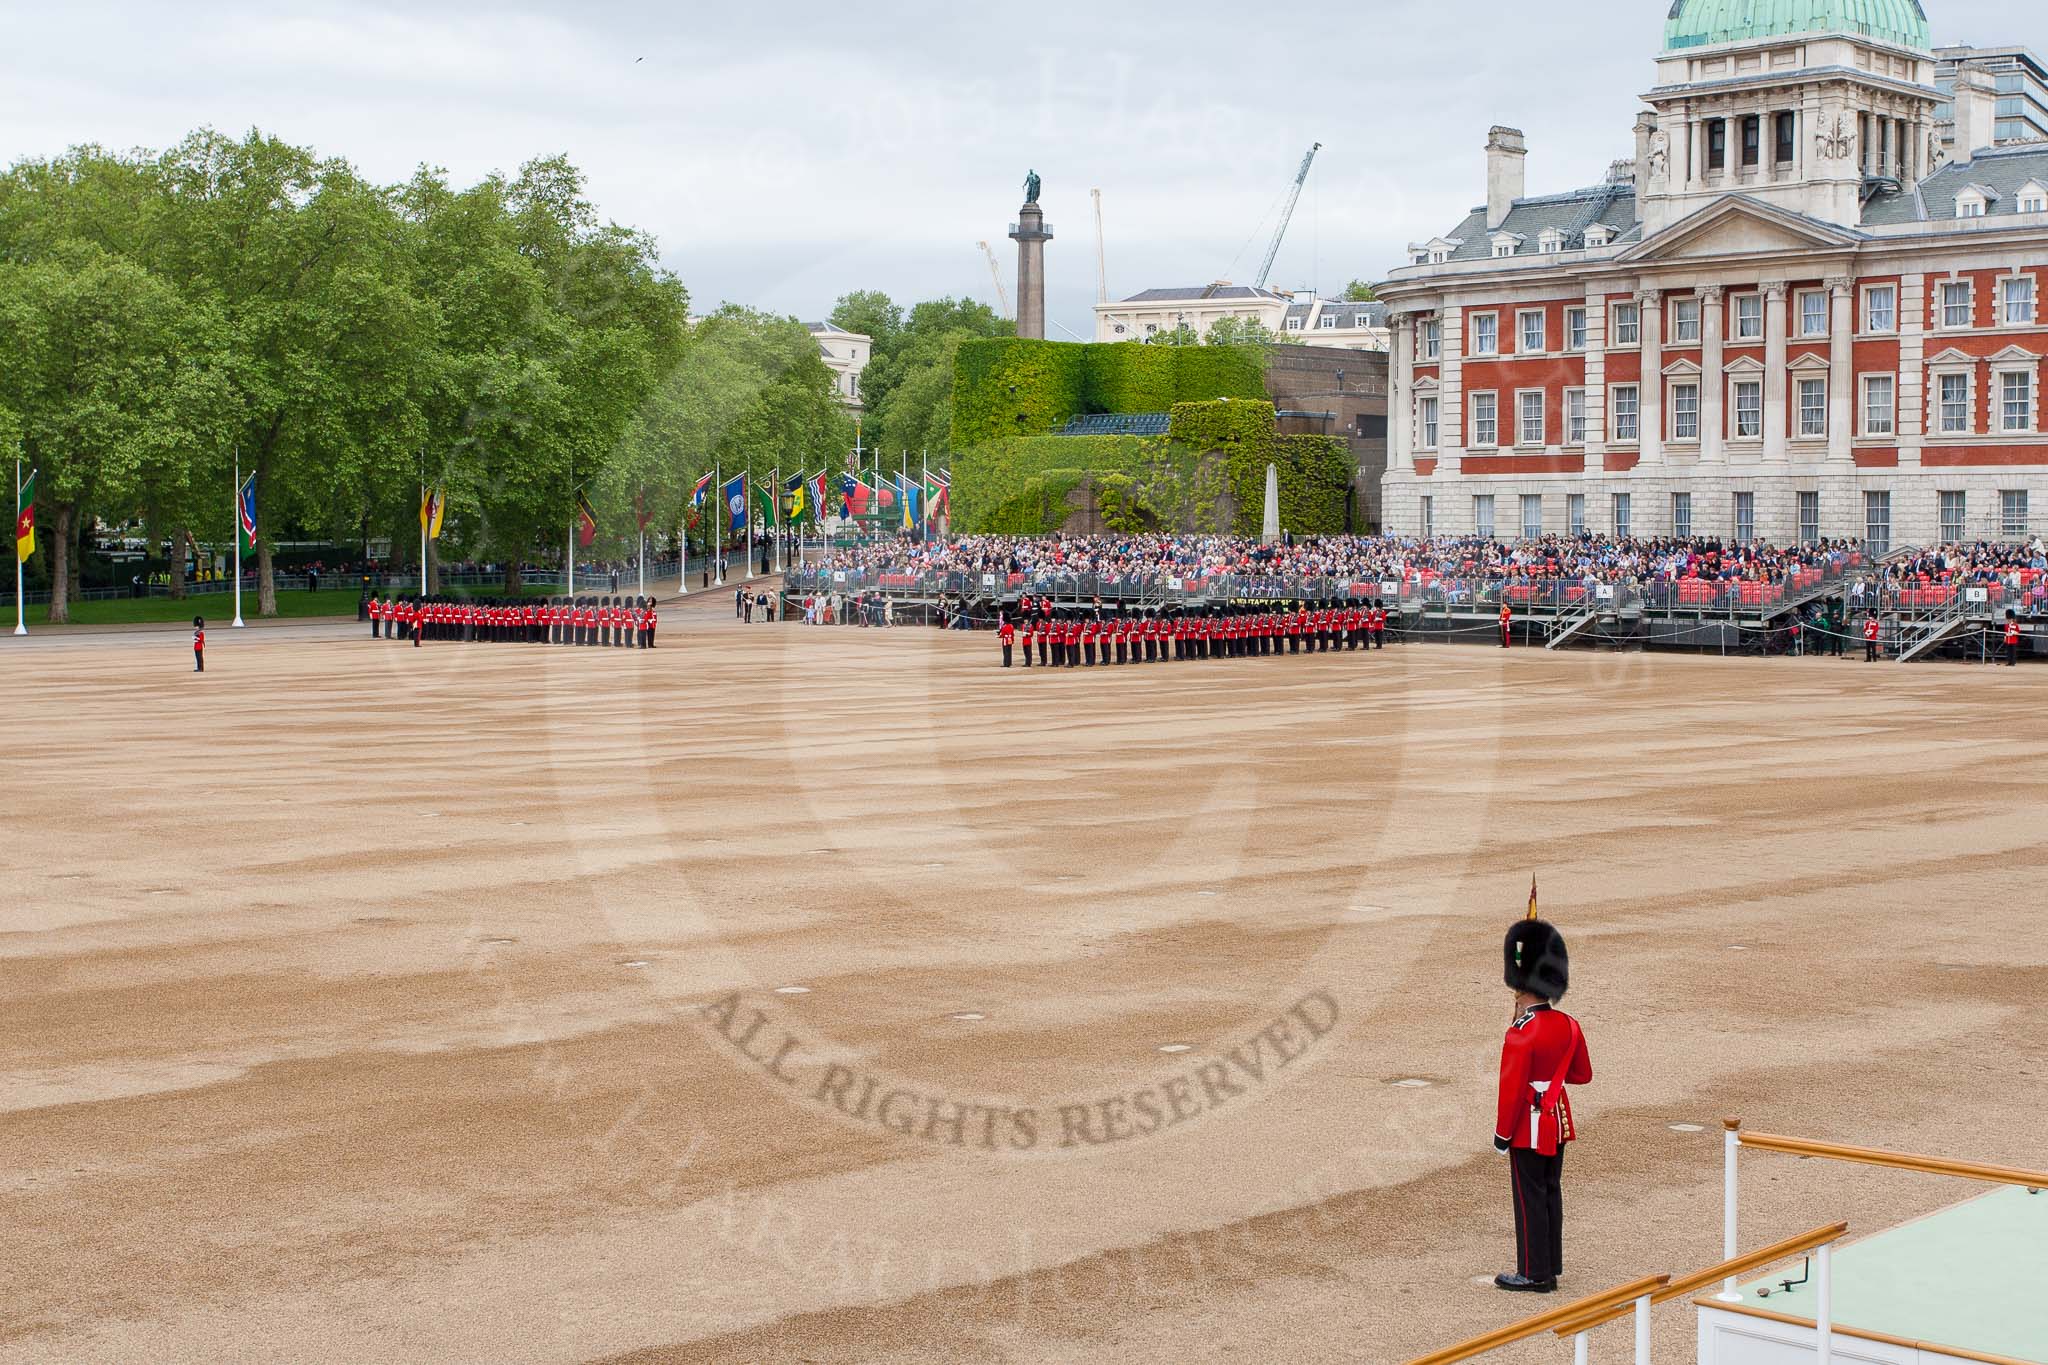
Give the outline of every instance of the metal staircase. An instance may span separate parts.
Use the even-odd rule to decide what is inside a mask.
[[[1927,653],[1940,643],[1958,634],[1976,622],[1977,613],[1966,599],[1966,593],[1960,590],[1937,614],[1917,617],[1901,624],[1895,655],[1896,662],[1907,663]]]
[[[1545,650],[1555,650],[1582,632],[1612,608],[1612,603],[1603,603],[1590,595],[1576,610],[1560,613],[1550,618],[1546,630]]]

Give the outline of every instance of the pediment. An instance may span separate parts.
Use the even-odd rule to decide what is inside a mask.
[[[1788,365],[1788,369],[1794,371],[1810,371],[1827,372],[1831,367],[1831,363],[1826,356],[1813,352],[1806,352],[1792,359]]]
[[[2037,362],[2043,357],[2038,353],[2029,351],[2017,345],[2009,345],[1986,359],[1991,363],[2030,363]]]
[[[1664,367],[1661,373],[1666,376],[1678,376],[1685,377],[1698,376],[1701,372],[1700,366],[1696,363],[1686,359],[1680,359],[1672,362]]]
[[[1724,368],[1727,373],[1738,374],[1751,374],[1764,372],[1765,367],[1761,362],[1752,356],[1742,356],[1726,364]]]
[[[1860,242],[1862,235],[1785,211],[1746,196],[1731,196],[1680,221],[1622,253],[1620,261],[1645,263],[1848,248]]]
[[[1973,366],[1978,363],[1980,358],[1966,353],[1954,347],[1949,347],[1927,359],[1927,365],[1966,365]]]

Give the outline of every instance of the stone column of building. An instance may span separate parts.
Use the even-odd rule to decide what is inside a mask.
[[[1699,289],[1701,307],[1702,343],[1700,409],[1700,458],[1702,463],[1714,463],[1724,460],[1725,398],[1724,365],[1725,331],[1724,287],[1706,284]]]
[[[1902,276],[1898,288],[1896,320],[1899,336],[1898,424],[1900,468],[1917,467],[1921,463],[1928,413],[1925,361],[1925,274],[1912,273]]]
[[[1393,363],[1389,398],[1392,438],[1390,453],[1390,468],[1406,471],[1414,469],[1415,424],[1413,378],[1416,323],[1412,314],[1398,314],[1393,319]]]
[[[1827,442],[1827,459],[1830,464],[1847,465],[1852,463],[1853,425],[1856,399],[1853,359],[1853,279],[1837,276],[1826,279],[1831,311],[1829,388],[1829,428]]]
[[[1586,429],[1584,446],[1585,458],[1584,473],[1589,474],[1603,472],[1607,428],[1607,388],[1605,376],[1606,335],[1608,323],[1608,309],[1602,285],[1588,284],[1585,297],[1587,320],[1584,391]]]
[[[1662,340],[1663,314],[1660,290],[1646,289],[1637,291],[1634,298],[1639,310],[1639,333],[1641,340],[1641,375],[1638,392],[1639,465],[1656,466],[1663,463],[1663,415]]]
[[[1768,462],[1784,463],[1788,452],[1788,366],[1787,283],[1779,281],[1763,284],[1765,341],[1764,424],[1763,459]]]
[[[1015,335],[1020,338],[1045,339],[1045,300],[1044,245],[1053,238],[1053,231],[1044,224],[1042,209],[1036,202],[1028,202],[1020,208],[1018,221],[1008,234],[1018,245],[1017,312]]]
[[[1439,361],[1439,433],[1436,472],[1439,477],[1456,476],[1460,471],[1466,436],[1462,386],[1463,337],[1463,306],[1444,306],[1440,312]],[[1439,521],[1439,531],[1445,525]]]

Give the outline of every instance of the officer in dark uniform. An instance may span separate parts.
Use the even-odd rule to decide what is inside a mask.
[[[1546,1293],[1555,1291],[1563,1260],[1563,1216],[1561,1174],[1565,1146],[1577,1137],[1565,1086],[1590,1083],[1593,1071],[1579,1022],[1554,1007],[1569,986],[1566,943],[1554,927],[1536,917],[1533,885],[1528,917],[1511,927],[1504,942],[1504,982],[1514,993],[1515,1015],[1504,1040],[1493,1147],[1509,1159],[1517,1254],[1515,1271],[1496,1276],[1496,1286],[1509,1291]]]

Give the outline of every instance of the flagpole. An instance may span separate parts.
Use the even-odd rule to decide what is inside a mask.
[[[234,457],[233,515],[231,528],[235,547],[235,568],[233,592],[234,610],[233,628],[244,628],[241,607],[241,569],[243,533],[241,522],[243,510],[242,499],[242,487],[239,475],[238,445]]]
[[[23,559],[17,543],[17,590],[16,594],[17,622],[13,634],[17,636],[26,635],[25,620],[25,604]],[[15,464],[16,505],[18,518],[21,505],[22,482],[21,475],[21,460],[18,452]]]
[[[421,595],[424,599],[428,594],[428,525],[430,518],[427,503],[427,487],[422,481],[421,489],[422,493],[421,544]]]
[[[722,543],[729,512],[722,507],[717,519],[707,519],[707,533],[711,524],[719,525],[719,536],[712,538],[711,552],[713,556],[717,587],[725,584],[723,547]],[[722,466],[715,460],[713,487],[722,501],[725,495],[722,480]]]
[[[751,462],[750,457],[743,471],[743,490],[742,503],[746,537],[746,566],[745,581],[749,582],[753,581],[752,554],[753,545],[752,530],[752,517],[750,501],[753,492],[751,478]]]
[[[773,548],[773,560],[774,570],[779,573],[782,568],[782,550],[779,518],[781,485],[779,474],[779,464],[771,468],[771,533]]]
[[[642,597],[646,597],[646,564],[645,560],[646,548],[646,534],[643,526],[639,533],[638,593]]]
[[[567,534],[565,565],[565,595],[573,599],[574,595],[574,587],[576,523],[573,517]]]

